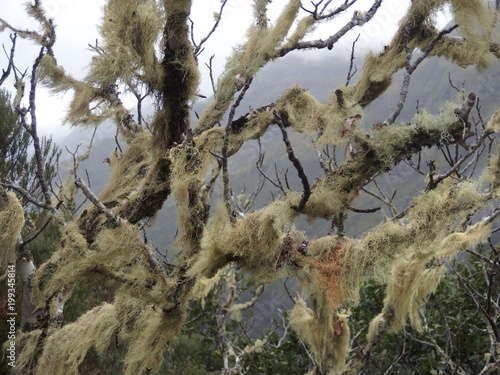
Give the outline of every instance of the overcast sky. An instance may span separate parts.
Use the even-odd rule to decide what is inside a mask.
[[[75,77],[82,78],[92,55],[88,43],[94,44],[99,37],[97,28],[105,0],[42,0],[47,12],[54,20],[57,27],[57,39],[55,51],[59,64]],[[251,0],[229,0],[225,8],[219,28],[206,45],[206,49],[200,57],[200,69],[203,77],[199,92],[209,96],[211,91],[205,64],[211,55],[215,55],[215,74],[221,74],[225,61],[234,46],[243,40],[252,15]],[[349,33],[344,43],[334,47],[335,52],[348,54],[353,39],[361,32],[361,37],[357,44],[358,53],[363,53],[370,49],[379,50],[389,41],[397,26],[397,22],[405,11],[410,1],[394,0],[385,0],[375,19],[367,25]],[[40,134],[53,134],[57,140],[69,132],[69,126],[60,127],[70,95],[53,95],[45,90],[39,90],[37,110]],[[220,0],[193,0],[192,18],[195,23],[195,35],[198,40],[210,30],[214,21],[212,15],[220,9]],[[16,27],[32,29],[35,25],[24,15],[24,1],[0,0],[0,16]],[[19,40],[16,52],[16,64],[21,69],[26,69],[39,51],[30,42]],[[314,37],[326,38],[337,30],[352,17],[352,9],[344,17],[317,29]],[[269,15],[272,23],[287,0],[274,0],[269,7]],[[373,1],[367,0],[359,0],[355,9],[368,10]],[[10,44],[7,31],[0,34],[0,41],[8,51]],[[0,51],[0,68],[5,68],[7,59],[4,53]],[[125,105],[133,108],[133,102],[124,98]],[[327,51],[315,55],[324,56]],[[303,1],[306,7],[310,1]],[[344,1],[337,1],[338,5]]]

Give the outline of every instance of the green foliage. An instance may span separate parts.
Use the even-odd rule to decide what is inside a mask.
[[[365,368],[370,369],[370,374],[384,374],[391,365],[403,353],[402,357],[394,365],[391,373],[404,374],[414,374],[417,367],[422,374],[441,373],[450,371],[435,348],[428,344],[435,342],[454,362],[458,364],[469,374],[479,373],[485,364],[485,357],[489,351],[490,343],[486,328],[486,319],[464,286],[464,278],[478,291],[484,291],[488,289],[482,268],[483,264],[480,259],[474,256],[464,256],[459,260],[455,261],[444,275],[435,293],[430,296],[425,306],[426,325],[420,333],[409,327],[404,334],[384,334],[373,352]],[[370,280],[361,291],[360,305],[353,311],[352,329],[353,335],[362,330],[354,342],[353,351],[356,351],[357,346],[365,342],[367,327],[375,311],[382,311],[385,286]],[[492,295],[497,296],[500,292],[500,284],[493,279]]]
[[[33,196],[37,197],[41,192],[39,184],[36,176],[36,160],[34,156],[30,151],[32,140],[29,134],[24,129],[18,119],[18,115],[12,106],[11,101],[11,96],[6,90],[0,89],[0,180],[7,179],[14,181],[19,181],[19,185],[30,192]],[[61,152],[57,146],[53,143],[52,138],[41,137],[41,147],[42,159],[44,162],[44,176],[48,182],[55,177],[57,170],[57,163]],[[22,201],[23,205],[27,205],[28,201]]]
[[[301,342],[297,334],[294,330],[290,330],[287,335],[285,340],[282,341],[280,346],[276,348],[282,335],[282,331],[277,331],[270,332],[268,329],[264,334],[271,334],[264,349],[259,353],[257,353],[248,359],[250,366],[249,374],[267,374],[271,375],[290,374],[294,374],[301,375],[306,373],[312,365],[307,353],[305,345]],[[286,310],[279,311],[286,320],[288,318]]]
[[[55,221],[56,220],[51,220],[44,229],[29,245],[29,249],[34,259],[34,263],[38,265],[42,264],[50,258],[56,247],[59,239],[59,227]],[[35,212],[29,212],[26,214],[27,218],[27,222],[32,225],[32,229],[27,225],[25,225],[23,233],[22,232],[23,238],[30,238],[31,232],[35,232],[48,220],[48,216],[47,212],[43,212],[39,213]]]
[[[261,326],[270,327],[262,321],[266,319],[255,309],[242,310],[242,320],[229,319],[226,321],[225,334],[234,351],[245,350],[245,354],[241,358],[242,367],[247,369],[247,374],[304,374],[310,369],[311,364],[304,344],[300,342],[298,336],[290,327],[286,328],[283,324],[288,321],[288,311],[279,309],[281,323],[277,323],[274,327],[261,329]],[[223,344],[218,327],[224,310],[223,304],[228,292],[226,283],[219,282],[205,298],[203,307],[201,301],[191,301],[187,323],[183,327],[179,336],[165,352],[165,360],[159,374],[184,374],[193,375],[213,373],[220,374],[223,369],[223,355],[222,350]],[[256,288],[252,283],[244,279],[243,272],[237,272],[238,292],[254,294]],[[253,351],[248,349],[261,339],[264,345],[261,349]],[[229,366],[234,366],[234,357],[229,354]]]
[[[10,94],[6,90],[0,89],[0,179],[9,178],[7,179],[15,180],[19,178],[23,170],[28,168],[29,162],[27,150],[30,145],[31,141],[29,134],[25,132],[18,120],[18,116],[12,107]]]

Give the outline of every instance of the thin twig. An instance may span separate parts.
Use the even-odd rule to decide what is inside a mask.
[[[294,50],[307,49],[321,49],[325,48],[332,49],[334,44],[348,32],[357,26],[363,25],[372,19],[381,5],[383,0],[376,0],[369,10],[361,15],[358,11],[355,11],[350,21],[343,26],[339,31],[325,40],[319,39],[311,41],[299,42],[291,46],[284,47],[276,51],[276,57],[283,56]]]
[[[358,35],[352,44],[352,47],[350,61],[350,65],[349,70],[347,75],[346,86],[348,86],[351,79],[357,71],[357,69],[354,65],[354,72],[353,70],[354,60],[355,58],[354,53],[355,49],[355,45],[358,40],[360,36],[360,34],[358,34]]]
[[[39,230],[30,237],[29,238],[25,240],[19,245],[21,250],[28,244],[37,238],[43,231],[46,228],[53,218],[53,216],[49,216],[47,220],[45,222],[39,229]]]
[[[407,354],[406,351],[406,342],[403,342],[403,347],[401,351],[401,353],[391,364],[384,373],[384,375],[388,375],[392,373],[392,371],[391,371],[396,364]]]
[[[281,186],[281,182],[278,178],[278,183],[277,183],[271,178],[266,174],[262,168],[265,155],[264,151],[263,153],[261,147],[260,138],[259,140],[259,158],[256,163],[256,167],[260,174],[273,185],[284,193],[285,191],[282,185]]]
[[[449,72],[448,75],[448,79],[451,87],[455,89],[458,92],[460,92],[460,89],[455,86],[454,85],[451,79],[451,72]]]
[[[432,190],[442,181],[453,174],[471,155],[475,153],[478,148],[494,131],[486,130],[481,136],[478,140],[476,144],[472,145],[467,152],[445,173],[432,178],[426,188],[426,190]]]
[[[222,163],[223,177],[224,193],[224,199],[228,213],[232,218],[230,206],[231,196],[231,191],[228,170],[228,158],[227,154],[229,143],[229,138],[231,133],[233,120],[236,110],[240,104],[246,92],[250,86],[252,81],[252,77],[248,80],[247,80],[238,97],[233,105],[229,114],[224,140],[224,143],[221,151]]]
[[[23,196],[27,200],[31,203],[39,207],[50,211],[59,224],[65,226],[66,222],[60,216],[56,208],[50,204],[50,206],[44,202],[38,200],[29,193],[28,191],[9,180],[4,180],[0,185],[13,190],[17,192]]]
[[[202,38],[198,44],[194,41],[194,34],[193,36],[194,24],[193,22],[190,18],[191,26],[191,37],[194,48],[195,47],[193,52],[194,52],[195,57],[197,57],[203,52],[204,48],[202,48],[203,44],[207,41],[216,30],[220,22],[224,8],[227,2],[227,0],[222,0],[221,5],[218,15],[216,17],[216,21],[213,26],[212,28],[207,35],[203,38]]]
[[[273,114],[278,125],[282,133],[284,144],[285,142],[288,157],[296,169],[303,186],[303,193],[300,202],[298,206],[293,206],[293,208],[298,211],[302,211],[309,198],[311,194],[311,190],[310,185],[308,179],[300,162],[296,157],[294,153],[293,149],[288,137],[285,127],[281,118],[277,111],[273,109]]]
[[[434,38],[432,40],[422,54],[422,55],[417,58],[413,64],[411,62],[412,52],[410,49],[409,42],[410,32],[413,27],[412,21],[409,21],[404,28],[404,39],[406,54],[406,70],[404,76],[402,87],[396,109],[386,122],[392,125],[403,109],[406,99],[411,76],[418,66],[429,54],[433,49],[437,42],[446,34],[448,34],[458,27],[457,24],[447,29],[443,30]]]
[[[8,58],[8,65],[6,70],[4,70],[2,75],[0,78],[0,87],[6,79],[7,79],[10,74],[10,73],[14,66],[14,56],[16,44],[17,35],[18,34],[14,33],[10,35],[11,42],[12,40],[12,45],[9,57]],[[5,48],[4,46],[4,50],[7,56],[7,51],[6,53]]]
[[[216,94],[216,87],[213,72],[213,60],[215,56],[216,55],[212,55],[209,60],[209,64],[205,64],[209,70],[209,75],[213,92],[214,98]]]
[[[357,209],[353,207],[349,207],[349,210],[356,213],[373,213],[378,211],[382,208],[380,207],[378,207],[370,209]]]

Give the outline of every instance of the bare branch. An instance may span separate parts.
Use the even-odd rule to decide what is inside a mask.
[[[194,53],[195,57],[197,57],[203,52],[204,48],[202,48],[203,44],[207,41],[216,30],[222,17],[222,14],[225,6],[228,0],[224,0],[221,2],[221,6],[219,12],[216,17],[216,21],[213,26],[212,28],[206,36],[200,40],[200,41],[197,45],[194,39],[193,32],[194,28],[194,24],[190,18],[191,24],[191,36],[194,48]]]
[[[355,49],[355,45],[358,40],[360,36],[360,34],[358,34],[358,35],[352,44],[352,45],[349,70],[347,76],[346,82],[346,86],[348,86],[351,79],[357,71],[357,69],[354,65],[354,72],[353,69],[353,65],[355,57],[354,54]]]
[[[249,87],[250,87],[253,78],[249,78],[251,79],[247,80],[238,97],[233,105],[229,114],[225,135],[223,147],[221,151],[222,159],[223,181],[224,187],[224,198],[228,212],[231,218],[231,211],[230,207],[231,193],[228,170],[228,158],[227,154],[229,143],[229,139],[232,129],[232,124],[235,112]]]
[[[121,219],[105,206],[90,189],[87,185],[80,177],[75,180],[75,185],[81,189],[86,197],[102,212],[109,218],[114,225],[119,225]]]
[[[376,0],[368,12],[362,14],[355,11],[350,21],[346,24],[335,34],[324,40],[319,39],[312,41],[298,42],[293,46],[279,49],[276,53],[276,56],[284,56],[293,50],[308,49],[321,49],[325,48],[332,49],[334,44],[349,31],[353,29],[354,27],[363,25],[370,20],[376,13],[382,2],[382,0]]]
[[[308,179],[300,162],[296,157],[293,150],[292,146],[290,142],[282,120],[280,116],[276,110],[273,110],[273,114],[278,125],[281,130],[282,134],[289,160],[290,160],[296,169],[303,186],[303,193],[299,205],[292,207],[298,211],[302,211],[309,198],[311,194],[311,190],[310,185]]]
[[[346,1],[346,2],[337,8],[325,14],[326,9],[330,4],[333,1],[331,0],[326,1],[321,10],[319,12],[318,10],[320,6],[324,1],[322,0],[317,3],[311,2],[314,7],[314,11],[311,11],[302,6],[301,9],[308,13],[312,15],[314,19],[318,21],[327,19],[332,18],[346,10],[355,3],[357,0]]]
[[[31,203],[39,207],[50,211],[55,210],[52,206],[45,203],[41,201],[39,201],[34,197],[26,190],[9,180],[6,180],[2,182],[1,181],[0,185],[5,186],[3,187],[9,188],[19,193],[20,194],[27,200]]]
[[[429,333],[429,335],[431,342],[420,340],[410,335],[409,336],[415,341],[421,344],[429,346],[435,349],[436,351],[443,361],[443,363],[451,368],[454,373],[462,375],[466,375],[466,372],[455,362],[449,357],[437,343]]]
[[[433,189],[442,181],[453,174],[470,156],[474,154],[481,145],[493,132],[486,129],[484,132],[475,144],[470,146],[469,150],[445,173],[434,178],[430,180],[428,185],[427,185],[426,189],[431,190]]]
[[[126,113],[126,115],[122,116],[121,115],[120,124],[125,129],[133,133],[137,133],[143,131],[142,126],[135,121],[132,116],[129,112],[124,106],[120,98],[115,86],[109,86],[101,92],[102,97],[109,101],[110,105],[116,110],[120,113]]]
[[[29,110],[20,107],[20,103],[17,103],[17,110],[21,117],[21,121],[23,126],[30,135],[33,140],[33,144],[35,153],[36,167],[36,175],[39,181],[41,187],[45,202],[48,206],[52,206],[49,187],[44,175],[44,164],[40,141],[37,131],[36,102],[36,94],[37,82],[36,73],[41,60],[44,55],[45,47],[42,47],[39,54],[32,67],[31,84],[29,99],[29,103],[30,107]],[[30,124],[27,123],[26,114],[29,111],[31,119]]]
[[[378,207],[370,209],[358,209],[353,207],[349,207],[349,210],[356,213],[373,213],[378,211],[382,208]]]
[[[45,229],[49,224],[53,218],[53,216],[50,216],[38,230],[31,236],[27,239],[22,241],[19,246],[20,246],[20,250],[22,251],[25,247],[27,245],[38,237]]]
[[[16,44],[17,34],[15,33],[10,35],[10,38],[12,42],[12,46],[10,51],[10,55],[8,57],[8,65],[6,70],[3,70],[3,74],[0,78],[0,87],[6,79],[7,79],[10,74],[11,71],[14,67],[14,56]],[[4,45],[3,48],[7,56],[7,53]]]
[[[413,64],[411,62],[412,52],[409,47],[410,31],[413,27],[412,21],[409,21],[406,25],[404,31],[404,39],[406,54],[406,71],[404,77],[399,99],[396,110],[392,114],[386,122],[392,125],[401,112],[404,106],[406,99],[411,76],[418,66],[429,54],[440,39],[446,34],[448,34],[458,27],[457,24],[447,29],[443,30],[434,38],[432,40],[423,52],[421,56],[419,56]]]
[[[209,60],[209,64],[205,64],[209,70],[209,75],[211,83],[213,94],[215,96],[217,91],[213,74],[213,60],[215,56],[216,55],[212,55]]]

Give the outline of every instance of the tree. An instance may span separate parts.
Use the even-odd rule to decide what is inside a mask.
[[[327,0],[308,5],[297,0],[285,1],[281,15],[270,21],[265,0],[254,0],[254,21],[249,27],[246,42],[236,47],[216,85],[214,98],[191,128],[191,106],[198,93],[200,55],[207,38],[198,41],[191,37],[189,17],[192,1],[107,0],[104,10],[100,41],[92,47],[95,54],[86,78],[80,81],[67,74],[54,55],[55,25],[45,14],[40,0],[27,5],[27,12],[38,22],[40,30],[22,30],[1,19],[0,26],[39,45],[40,51],[31,68],[31,76],[16,76],[16,109],[20,121],[33,140],[37,177],[43,195],[35,198],[12,179],[1,184],[49,213],[59,225],[59,245],[48,261],[22,275],[30,286],[29,316],[18,335],[17,366],[33,373],[74,374],[92,347],[102,355],[114,341],[124,345],[124,374],[156,373],[161,366],[165,347],[179,335],[196,290],[213,282],[228,265],[234,264],[262,285],[290,276],[302,287],[290,315],[290,325],[314,357],[314,373],[359,373],[385,333],[401,333],[408,322],[417,330],[428,330],[419,309],[447,273],[447,265],[463,251],[478,253],[481,260],[494,266],[487,285],[497,282],[498,255],[492,235],[500,210],[498,206],[500,159],[495,135],[500,129],[500,113],[494,112],[488,120],[470,113],[478,109],[477,94],[461,92],[458,101],[444,102],[436,115],[419,107],[409,123],[396,123],[405,104],[412,75],[423,60],[436,55],[460,65],[483,69],[500,56],[493,32],[497,14],[489,9],[490,3],[474,0],[422,0],[411,2],[396,34],[382,52],[368,54],[357,82],[334,88],[330,99],[322,104],[305,89],[293,85],[274,101],[236,118],[236,111],[258,72],[267,64],[297,50],[332,49],[350,30],[366,27],[384,4],[376,0],[364,11],[353,11],[357,1],[346,1],[338,6]],[[111,117],[127,147],[114,149],[109,161],[112,169],[108,184],[97,197],[76,173],[76,166],[55,194],[50,188],[36,128],[36,89],[42,83],[56,92],[72,92],[74,96],[66,120],[76,125],[96,125]],[[259,139],[275,124],[281,132],[287,155],[298,177],[298,189],[289,188],[288,176],[272,178],[263,170],[264,154],[258,162],[263,178],[278,190],[272,202],[249,213],[245,199],[234,198],[228,164],[246,143]],[[141,234],[141,225],[155,216],[168,198],[175,202],[179,233],[176,243],[177,255],[174,267],[162,267]],[[361,303],[359,292],[370,276],[385,286],[385,297],[379,313],[371,316],[364,342],[351,354],[350,309]],[[64,324],[64,306],[79,283],[97,279],[112,283],[116,289],[112,300],[89,309],[75,321]],[[402,210],[376,180],[404,163],[414,168],[425,182],[425,188],[413,196]],[[392,214],[356,239],[345,231],[349,211],[367,215],[375,210],[355,208],[355,201],[365,190],[388,206]],[[8,236],[3,269],[18,258],[18,235],[24,223],[22,206],[12,191],[4,191],[0,219]],[[474,295],[486,321],[485,330],[490,343],[489,354],[482,358],[483,373],[498,371],[500,338],[495,324],[500,313],[495,294]],[[398,102],[387,119],[364,117],[364,109],[384,93],[400,69],[404,73]],[[323,174],[311,177],[297,156],[288,134],[293,131],[313,137]],[[331,232],[311,239],[293,225],[300,218],[331,221]],[[351,18],[335,33],[323,39],[310,39],[314,28],[351,12]],[[420,162],[423,149],[442,148],[450,166],[444,169],[430,159],[424,168]],[[435,14],[447,6],[457,24],[440,31],[435,26]],[[126,90],[137,97],[138,121],[119,99]],[[158,108],[150,124],[143,120],[140,109],[145,96]],[[92,202],[82,212],[75,212],[73,201],[77,188]],[[227,1],[223,1],[209,37],[214,36]],[[493,250],[490,259],[475,247],[488,242]],[[448,356],[446,364],[459,373],[466,371]],[[5,76],[15,69],[14,44]],[[23,101],[24,80],[29,93],[28,106]],[[232,372],[229,360],[224,363],[222,373]],[[429,341],[437,351],[440,343]]]
[[[28,133],[24,132],[22,125],[18,122],[16,113],[12,107],[10,94],[5,90],[0,90],[0,178],[15,181],[23,188],[30,192],[31,196],[38,196],[40,193],[40,189],[36,175],[36,163],[34,157],[29,157],[29,150],[31,143],[31,139]],[[42,138],[41,145],[41,150],[43,158],[46,162],[44,167],[45,179],[49,181],[55,176],[56,168],[56,164],[61,152],[54,145],[51,138]],[[25,205],[30,202],[23,202]]]
[[[11,97],[7,91],[0,89],[0,180],[15,180],[17,185],[34,197],[38,197],[41,193],[40,186],[36,177],[36,162],[34,157],[29,157],[28,152],[31,143],[31,139],[28,133],[24,132],[22,125],[17,120],[16,113],[12,107]],[[51,219],[24,198],[21,203],[26,212],[26,224],[21,237],[14,238],[8,233],[2,233],[0,237],[2,245],[8,244],[9,240],[18,242],[18,256],[30,262],[34,257],[39,261],[43,246],[36,243],[39,236],[50,224]],[[45,160],[44,171],[44,176],[49,182],[54,177],[56,169],[55,165],[60,153],[57,147],[53,145],[51,138],[42,140],[41,149]],[[2,306],[8,307],[9,303],[9,293],[14,289],[7,286],[13,282],[10,277],[11,281],[3,280],[0,286],[0,293],[2,297]],[[3,319],[0,328],[0,333],[4,338],[8,338],[9,328],[7,309],[2,314]],[[2,217],[2,228],[8,226],[8,221],[19,219],[20,226],[21,214],[12,216],[6,215]],[[55,246],[55,241],[48,238],[47,233],[42,236],[44,239],[43,244],[51,249],[50,254]],[[8,200],[7,196],[1,195],[2,208],[7,209],[2,205]],[[15,306],[21,308],[20,299]],[[2,370],[7,371],[5,366]],[[30,248],[26,246],[31,243]],[[3,261],[8,262],[9,258]]]

